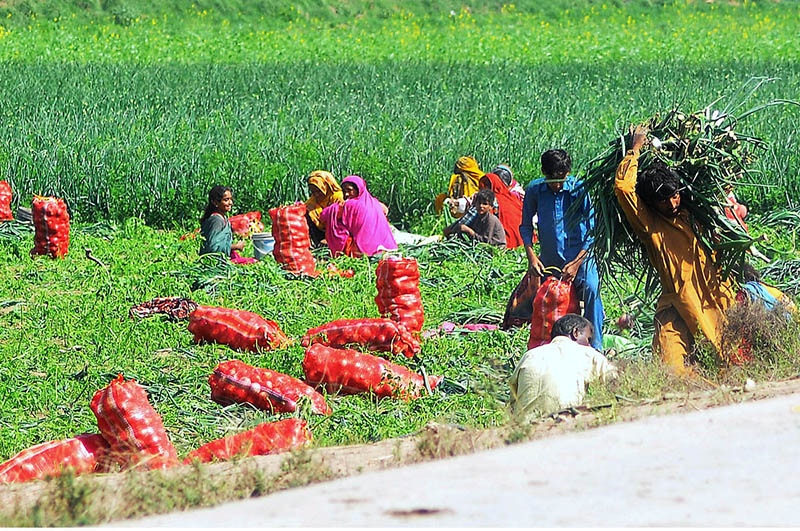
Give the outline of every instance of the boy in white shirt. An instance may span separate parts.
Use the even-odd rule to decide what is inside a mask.
[[[600,378],[604,380],[616,376],[616,368],[600,353],[590,346],[593,334],[592,324],[586,319],[576,314],[568,314],[554,323],[551,335],[551,342],[527,351],[518,364],[510,380],[511,394],[510,406],[513,415],[524,420],[553,413],[568,407],[579,405],[584,398],[587,382]]]

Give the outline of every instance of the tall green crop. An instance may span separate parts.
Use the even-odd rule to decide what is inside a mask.
[[[441,17],[416,17],[405,12],[385,21],[357,21],[334,28],[312,21],[275,22],[240,18],[234,24],[194,14],[189,20],[145,17],[124,26],[107,21],[33,20],[28,25],[9,22],[0,37],[3,74],[0,78],[0,174],[15,186],[17,200],[24,206],[34,193],[64,196],[79,220],[141,218],[156,225],[194,224],[209,186],[222,182],[234,187],[238,210],[261,209],[306,198],[304,178],[312,169],[329,169],[338,177],[362,174],[373,192],[390,206],[390,219],[409,223],[432,209],[433,196],[444,190],[452,164],[460,155],[474,155],[485,170],[507,162],[523,184],[539,176],[539,154],[553,146],[569,149],[577,170],[594,158],[624,117],[646,117],[677,104],[694,109],[757,74],[781,79],[762,92],[764,99],[792,99],[798,92],[800,77],[797,56],[800,21],[797,5],[692,8],[677,4],[632,12],[616,7],[588,6],[549,17],[508,11],[479,17],[463,12]],[[765,187],[737,191],[744,200],[764,209],[776,201],[797,203],[800,192],[795,178],[800,164],[794,144],[798,121],[794,111],[780,110],[752,120],[752,133],[771,142],[775,149],[758,162]]]

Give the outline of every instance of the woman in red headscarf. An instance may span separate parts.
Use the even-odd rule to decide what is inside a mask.
[[[506,184],[501,180],[499,176],[493,173],[488,173],[479,179],[479,186],[482,188],[489,188],[494,192],[498,206],[498,217],[505,230],[507,248],[512,249],[522,245],[522,240],[519,229],[522,219],[522,212],[523,202],[519,197],[511,192]]]

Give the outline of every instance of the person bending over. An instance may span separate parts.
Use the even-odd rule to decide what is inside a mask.
[[[590,346],[593,342],[593,326],[587,319],[575,314],[568,314],[555,322],[552,329],[550,343],[528,350],[520,360],[509,381],[511,392],[510,407],[514,416],[523,420],[556,412],[562,409],[579,405],[583,400],[587,383],[598,378],[604,379],[616,377],[616,368],[601,354]]]
[[[736,302],[736,289],[733,279],[723,280],[714,260],[714,253],[697,238],[689,214],[686,210],[687,198],[682,197],[682,180],[664,163],[656,162],[640,173],[638,169],[639,152],[646,140],[647,128],[640,126],[635,129],[631,148],[618,166],[615,178],[615,195],[629,223],[644,245],[649,259],[658,274],[662,290],[654,316],[655,328],[652,348],[675,373],[682,374],[693,372],[687,366],[687,356],[692,350],[695,335],[703,334],[720,352],[725,311]]]
[[[506,247],[506,235],[503,226],[498,217],[494,215],[493,208],[495,201],[495,196],[491,189],[485,188],[478,191],[474,197],[473,203],[476,208],[477,213],[467,225],[460,220],[447,227],[444,232],[446,237],[458,234],[464,234],[470,239],[501,247]]]

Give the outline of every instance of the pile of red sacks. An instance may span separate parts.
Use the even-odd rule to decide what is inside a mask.
[[[220,363],[209,377],[212,400],[222,404],[247,403],[272,413],[297,412],[305,402],[313,414],[330,415],[332,410],[315,387],[343,393],[365,393],[408,400],[418,398],[438,385],[442,377],[419,375],[404,367],[372,355],[340,347],[353,344],[377,351],[412,357],[420,352],[420,342],[404,323],[412,323],[416,332],[421,328],[423,316],[418,286],[419,273],[415,260],[389,259],[379,263],[379,294],[375,301],[394,319],[342,319],[310,329],[302,340],[307,348],[302,365],[306,382],[269,369],[250,366],[236,359]],[[180,464],[160,417],[150,403],[145,390],[133,380],[127,381],[120,375],[106,387],[96,392],[91,402],[91,408],[97,418],[100,434],[86,434],[62,441],[52,441],[24,450],[0,466],[0,481],[25,481],[59,474],[66,466],[78,473],[108,471],[113,463],[124,469],[136,466],[162,470]],[[249,351],[267,350],[285,347],[290,341],[277,324],[254,313],[240,310],[199,306],[189,316],[189,328],[197,341],[212,341]],[[263,424],[245,432],[208,443],[190,453],[183,463],[229,458],[235,455],[260,455],[290,449],[307,443],[312,437],[305,422],[294,418],[275,423]]]
[[[134,380],[126,380],[120,375],[108,385],[95,393],[90,405],[97,419],[100,434],[82,434],[69,439],[45,442],[21,451],[0,465],[0,483],[22,482],[59,475],[68,469],[77,474],[111,471],[115,464],[124,470],[135,466],[150,469],[166,469],[180,464],[174,447],[169,439],[160,416],[151,405],[144,389]],[[306,422],[298,419],[286,419],[277,422],[261,424],[250,430],[208,443],[189,453],[184,463],[195,461],[207,462],[215,459],[224,460],[239,455],[263,455],[285,451],[308,443],[312,438]]]

